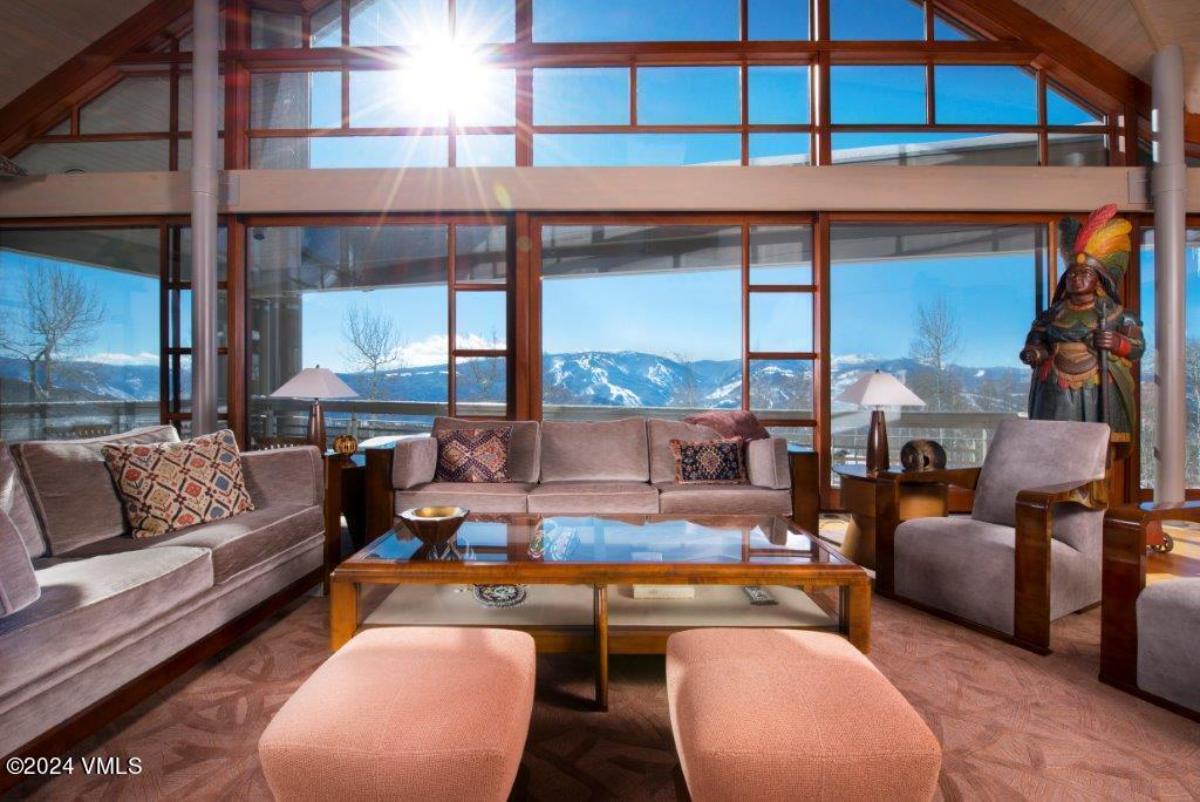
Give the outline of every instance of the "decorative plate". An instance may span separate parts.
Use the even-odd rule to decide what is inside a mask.
[[[499,608],[515,607],[523,603],[527,596],[525,585],[501,584],[475,584],[473,590],[475,600],[486,607]]]

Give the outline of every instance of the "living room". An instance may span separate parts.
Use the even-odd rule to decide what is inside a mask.
[[[9,46],[0,55],[0,730],[3,799],[879,799],[1159,799],[1200,797],[1200,372],[1200,86],[1200,15],[1190,0],[289,0],[1,0]]]

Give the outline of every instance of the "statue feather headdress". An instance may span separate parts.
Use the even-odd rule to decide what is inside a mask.
[[[1109,204],[1093,211],[1085,223],[1081,224],[1073,218],[1065,217],[1060,224],[1060,238],[1064,259],[1068,264],[1094,261],[1103,271],[1108,284],[1119,288],[1127,267],[1132,244],[1130,237],[1131,225],[1126,219],[1116,218],[1118,208],[1116,204]]]

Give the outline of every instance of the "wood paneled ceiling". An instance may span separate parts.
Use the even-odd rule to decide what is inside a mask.
[[[1126,70],[1149,83],[1151,78],[1151,63],[1154,52],[1163,45],[1178,44],[1183,48],[1185,59],[1185,82],[1188,111],[1200,114],[1200,0],[1016,0],[1023,6],[1103,55]]]
[[[1145,81],[1150,81],[1152,55],[1159,45],[1175,43],[1184,47],[1189,112],[1200,115],[1200,0],[1016,0],[1018,3]],[[5,20],[3,35],[6,45],[0,49],[0,109],[8,103],[106,33],[151,3],[146,0],[0,0],[0,19]]]
[[[116,26],[147,5],[147,0],[0,0],[0,17],[4,22],[0,34],[3,38],[3,45],[0,49],[0,108]]]

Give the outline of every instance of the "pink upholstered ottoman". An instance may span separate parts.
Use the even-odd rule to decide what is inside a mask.
[[[535,670],[535,643],[528,634],[516,631],[474,628],[407,627],[368,630],[358,635],[320,667],[285,704],[260,738],[259,755],[269,786],[278,800],[497,800],[507,799],[520,763],[531,715]]]
[[[805,800],[928,800],[935,792],[941,761],[941,746],[920,717],[888,680],[849,642],[835,634],[771,629],[702,629],[674,634],[668,640],[666,664],[668,697],[675,742],[690,795],[695,802]]]

